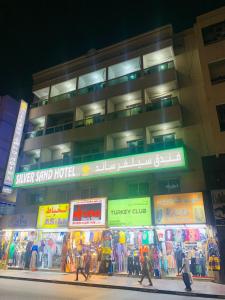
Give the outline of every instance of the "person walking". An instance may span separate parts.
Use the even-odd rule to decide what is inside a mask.
[[[76,273],[76,277],[75,281],[79,281],[78,280],[79,271],[84,277],[86,282],[87,278],[87,277],[84,272],[84,258],[82,254],[82,252],[80,252],[78,257],[77,258],[77,266]]]
[[[192,291],[191,286],[192,282],[192,278],[190,270],[189,261],[187,257],[186,257],[184,253],[182,255],[182,267],[179,272],[180,273],[182,272],[183,281],[186,287],[185,290],[188,291]]]
[[[144,259],[142,263],[142,274],[141,279],[138,281],[141,285],[145,277],[148,279],[150,287],[151,286],[153,285],[150,277],[150,273],[149,268],[150,270],[149,262],[147,257],[147,253],[145,253],[143,254],[144,258]]]
[[[86,276],[86,281],[88,278],[90,273],[91,259],[91,255],[89,250],[88,249],[85,256],[85,260],[84,264],[85,266],[84,268]]]

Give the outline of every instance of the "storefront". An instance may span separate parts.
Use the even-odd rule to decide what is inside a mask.
[[[54,205],[48,205],[40,206],[39,209],[37,223],[37,260],[36,267],[39,269],[60,270],[64,271],[65,266],[64,265],[63,257],[64,253],[63,250],[66,244],[68,232],[67,225],[68,227],[69,209],[69,204],[56,204]]]
[[[12,231],[0,231],[0,269],[5,269],[7,267],[8,255],[9,248],[12,236]]]
[[[22,269],[25,268],[29,268],[30,259],[29,254],[29,250],[32,246],[37,238],[36,225],[36,214],[17,214],[19,215],[6,216],[2,218],[0,226],[2,229],[0,239],[1,246],[0,248],[2,263],[3,267],[7,264],[9,268],[18,268]]]
[[[101,270],[102,266],[103,254],[103,245],[102,247],[103,240],[106,235],[105,224],[106,198],[94,198],[92,199],[75,200],[70,203],[70,214],[69,229],[70,227],[67,243],[66,270],[68,272],[74,272],[77,267],[77,263],[79,256],[83,255],[84,259],[88,252],[91,256],[90,272],[97,273]]]
[[[147,252],[148,256],[156,252],[155,243],[155,234],[152,225],[150,197],[144,197],[142,198],[137,198],[113,200],[108,200],[108,226],[110,227],[111,247],[111,258],[114,273],[123,273],[131,275],[139,275],[141,271],[141,262],[143,258],[143,254]]]
[[[154,196],[154,218],[157,237],[157,246],[159,254],[159,262],[162,275],[167,276],[176,276],[182,265],[182,257],[183,253],[189,258],[190,266],[190,270],[193,276],[209,278],[214,277],[214,272],[219,270],[219,253],[214,231],[212,227],[206,224],[203,197],[202,193],[186,193],[182,194],[175,194]]]

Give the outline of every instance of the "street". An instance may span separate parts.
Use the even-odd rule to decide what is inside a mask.
[[[115,299],[120,300],[135,300],[139,299],[144,300],[150,299],[159,300],[183,300],[187,299],[198,300],[204,299],[202,298],[170,295],[152,294],[141,292],[128,291],[111,289],[97,288],[77,286],[73,286],[60,284],[56,284],[33,282],[29,282],[17,280],[4,279],[0,279],[0,299],[7,299],[5,300],[14,299],[30,299],[34,300],[37,299],[76,299],[83,300],[87,299],[92,300],[101,300],[105,299],[110,300]]]

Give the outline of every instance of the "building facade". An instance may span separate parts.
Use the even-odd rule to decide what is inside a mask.
[[[224,15],[224,9],[212,12],[212,18],[201,16],[192,28],[178,34],[174,34],[171,25],[165,26],[101,50],[92,50],[83,56],[68,62],[40,72],[33,76],[33,92],[35,96],[30,108],[29,121],[33,129],[26,133],[23,151],[24,155],[19,172],[15,175],[14,186],[18,191],[17,214],[37,213],[37,233],[33,228],[25,234],[29,241],[39,241],[38,247],[45,256],[40,258],[39,268],[59,268],[73,270],[76,266],[76,257],[89,249],[95,262],[91,269],[104,272],[112,264],[114,272],[139,273],[141,257],[145,251],[152,257],[154,268],[154,276],[176,276],[181,263],[181,255],[184,251],[190,259],[191,269],[194,276],[213,278],[218,277],[219,265],[219,256],[210,199],[201,158],[214,154],[215,148],[219,149],[219,136],[214,144],[215,129],[207,119],[210,109],[215,109],[210,118],[217,118],[215,107],[208,105],[208,95],[215,94],[207,77],[210,73],[206,69],[208,51],[203,39],[205,32],[203,28],[211,25],[218,14]],[[14,245],[23,239],[20,233],[13,237]],[[222,55],[222,47],[218,55]],[[62,264],[62,256],[65,260]]]

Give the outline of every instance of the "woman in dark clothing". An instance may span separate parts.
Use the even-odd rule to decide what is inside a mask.
[[[149,270],[150,268],[147,256],[147,253],[142,254],[144,255],[144,260],[142,264],[142,274],[141,279],[142,280],[138,281],[141,285],[145,277],[148,279],[150,287],[151,286],[153,285],[150,277],[150,273]]]
[[[25,269],[29,269],[30,267],[31,256],[33,243],[32,241],[29,241],[26,247],[25,258]]]

